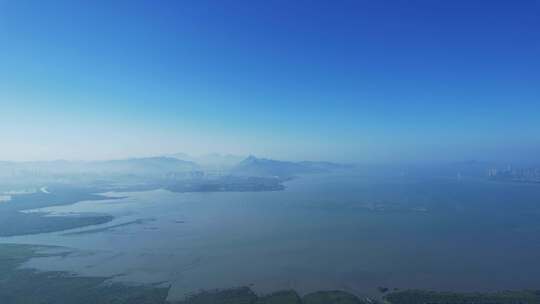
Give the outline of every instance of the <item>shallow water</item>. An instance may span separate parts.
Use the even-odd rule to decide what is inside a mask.
[[[427,179],[422,180],[369,178],[357,175],[320,175],[301,178],[288,182],[286,191],[230,193],[173,193],[165,190],[125,193],[107,193],[112,196],[128,196],[122,199],[80,202],[73,205],[44,208],[53,215],[87,212],[112,214],[116,220],[106,224],[53,233],[3,238],[1,242],[55,245],[71,248],[68,255],[32,259],[24,266],[47,270],[64,270],[86,275],[115,276],[114,280],[138,283],[167,282],[171,284],[170,299],[178,299],[196,290],[251,285],[256,292],[265,293],[280,289],[295,289],[301,293],[323,289],[345,289],[360,295],[377,295],[377,287],[473,291],[537,288],[540,276],[540,185],[494,183],[477,180]]]

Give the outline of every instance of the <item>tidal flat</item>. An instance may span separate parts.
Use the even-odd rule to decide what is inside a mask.
[[[41,246],[21,245],[1,244],[0,249],[0,303],[19,304],[33,304],[44,303],[67,304],[123,303],[138,304],[165,304],[168,291],[168,287],[150,286],[131,286],[124,284],[107,282],[111,278],[103,277],[89,277],[77,276],[68,272],[48,271],[38,271],[34,269],[20,267],[29,259],[35,257],[42,257],[52,255],[39,252],[48,248]]]
[[[110,278],[109,282],[148,285],[166,282],[169,286],[167,300],[179,301],[200,290],[222,290],[237,286],[248,286],[256,295],[267,295],[282,290],[293,290],[302,296],[322,290],[342,290],[361,298],[382,298],[388,291],[421,290],[464,293],[491,293],[503,290],[537,290],[540,271],[537,259],[540,254],[540,208],[536,200],[540,195],[540,186],[524,184],[501,184],[477,180],[384,178],[380,179],[335,175],[306,177],[287,181],[284,191],[177,193],[161,189],[132,192],[111,192],[96,194],[108,199],[80,200],[75,203],[37,208],[41,212],[59,218],[73,214],[99,214],[114,217],[110,222],[60,231],[0,238],[0,242],[69,248],[70,254],[32,257],[24,266],[42,272],[66,272],[82,277]]]
[[[446,304],[486,304],[490,303],[501,304],[513,304],[520,303],[535,304],[540,303],[540,290],[510,291],[491,293],[459,293],[416,290],[394,291],[380,298],[360,298],[348,292],[339,290],[317,291],[301,296],[294,290],[278,291],[263,295],[257,295],[248,287],[240,287],[217,290],[210,290],[194,292],[181,301],[167,301],[169,288],[168,284],[132,285],[112,283],[108,277],[84,277],[65,272],[49,271],[44,272],[22,267],[30,258],[47,256],[54,253],[41,253],[52,247],[9,244],[1,244],[0,249],[0,303],[21,304],[40,304],[44,303],[57,304],[93,304],[98,303],[121,304],[375,304],[380,303],[403,304],[437,303]],[[57,254],[63,254],[61,247]]]

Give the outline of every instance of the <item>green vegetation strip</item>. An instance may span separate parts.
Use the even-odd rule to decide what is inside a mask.
[[[111,283],[108,277],[86,277],[76,276],[63,272],[40,272],[35,270],[19,268],[22,264],[32,257],[48,256],[38,252],[42,247],[37,246],[0,244],[0,303],[21,304],[166,304],[169,288],[151,285],[137,286],[129,286],[118,283]],[[301,297],[293,290],[281,291],[258,297],[248,286],[230,289],[198,292],[189,296],[177,304],[374,304],[379,301],[372,299],[360,299],[354,295],[343,291],[318,291]],[[540,304],[540,291],[509,291],[494,293],[460,293],[438,292],[418,290],[405,290],[389,293],[382,298],[385,303],[400,304]]]
[[[533,304],[540,303],[540,290],[512,291],[508,291],[492,293],[465,293],[439,292],[420,290],[407,290],[403,291],[395,292],[389,294],[384,297],[384,300],[393,304],[478,304]]]
[[[30,258],[40,256],[36,251],[39,247],[19,245],[0,245],[0,303],[19,304],[98,304],[102,303],[111,304],[164,304],[168,293],[168,289],[154,286],[128,286],[117,283],[109,283],[107,277],[81,277],[62,272],[40,272],[28,269],[20,269],[19,266]]]

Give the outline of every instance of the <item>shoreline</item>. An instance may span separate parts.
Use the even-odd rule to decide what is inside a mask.
[[[380,297],[361,297],[343,290],[322,290],[300,295],[295,290],[281,290],[265,294],[257,294],[248,286],[209,290],[199,290],[186,295],[184,300],[167,301],[170,285],[164,281],[159,284],[130,284],[110,281],[113,277],[88,277],[60,271],[43,271],[22,267],[31,258],[54,256],[65,254],[65,252],[47,253],[39,252],[45,249],[61,248],[56,246],[13,244],[0,244],[0,298],[1,303],[23,303],[27,304],[40,303],[45,299],[50,303],[107,303],[113,299],[116,303],[137,304],[237,304],[289,304],[373,304],[377,303],[408,304],[425,303],[458,304],[499,303],[503,304],[524,303],[533,304],[540,303],[540,290],[524,290],[489,292],[446,292],[414,289],[390,290],[385,287],[379,287]],[[34,288],[37,286],[47,286],[47,292]],[[69,298],[72,302],[65,302]]]

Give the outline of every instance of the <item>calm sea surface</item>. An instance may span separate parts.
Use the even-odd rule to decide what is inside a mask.
[[[32,259],[26,266],[46,270],[63,270],[85,275],[113,276],[116,281],[139,283],[167,282],[172,285],[170,299],[177,299],[197,290],[251,285],[256,292],[265,293],[280,289],[295,289],[301,293],[322,289],[345,289],[360,295],[377,295],[377,287],[473,291],[534,288],[540,287],[540,185],[500,183],[461,179],[370,179],[357,175],[335,175],[302,177],[288,182],[286,191],[245,193],[174,193],[163,190],[127,193],[106,193],[111,196],[127,196],[118,200],[80,202],[74,205],[46,208],[52,217],[68,213],[94,212],[115,215],[115,220],[107,224],[54,233],[3,238],[0,242],[58,245],[69,248],[67,255]]]

